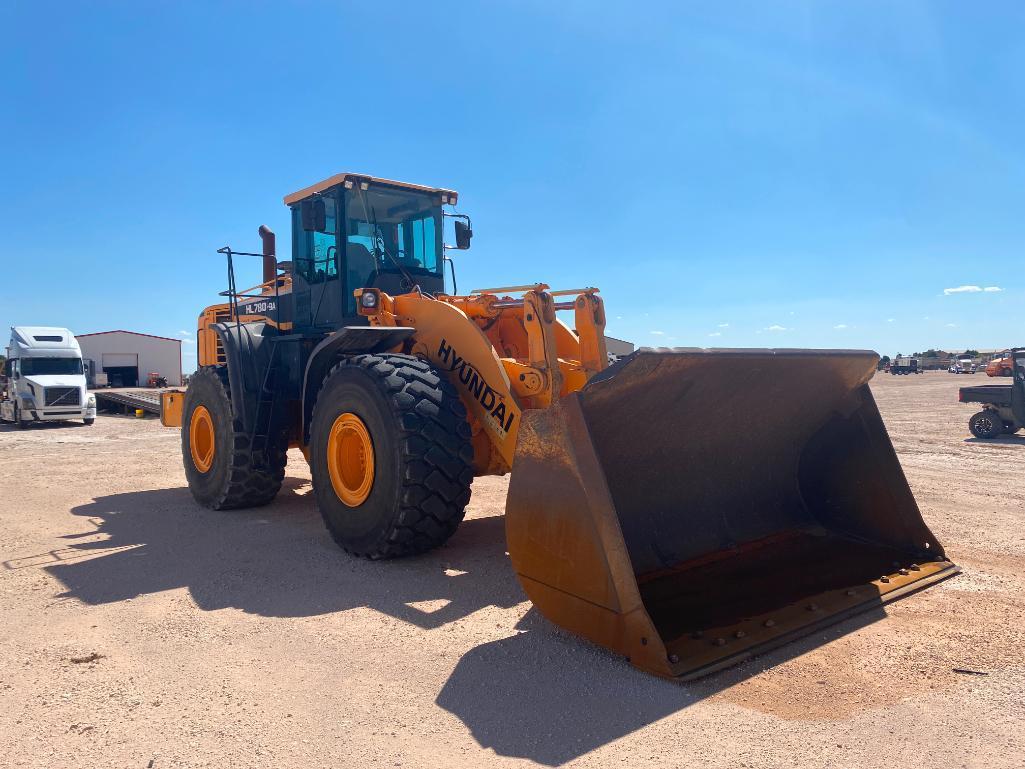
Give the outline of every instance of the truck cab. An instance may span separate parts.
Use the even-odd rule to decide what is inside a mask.
[[[33,422],[81,419],[87,425],[93,424],[96,416],[96,399],[88,391],[80,346],[70,330],[56,327],[12,326],[0,391],[0,420],[12,422],[23,429]]]

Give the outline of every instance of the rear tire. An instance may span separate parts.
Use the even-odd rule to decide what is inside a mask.
[[[220,510],[262,506],[273,500],[282,484],[286,462],[287,440],[283,431],[270,439],[263,466],[257,468],[249,438],[240,419],[235,418],[231,402],[228,378],[225,367],[201,367],[192,378],[185,395],[182,418],[182,441],[183,461],[190,490],[197,502],[211,509]],[[204,434],[192,440],[194,421],[197,434],[201,429]],[[205,409],[204,419],[196,419],[198,409]]]
[[[1004,427],[1003,432],[1005,434],[1012,434],[1016,433],[1019,428],[1014,422],[1003,422]]]
[[[1004,423],[994,411],[988,410],[983,410],[973,415],[969,421],[969,428],[973,435],[981,439],[989,439],[996,438],[1004,432]]]
[[[312,414],[310,450],[314,493],[326,527],[336,543],[352,555],[374,559],[420,554],[444,543],[454,532],[464,516],[473,477],[471,433],[464,406],[451,384],[427,363],[411,356],[391,354],[363,354],[336,363],[323,382]],[[347,465],[357,476],[345,484],[340,477],[340,443],[336,443],[339,428],[368,436],[360,446],[369,447],[369,458]],[[349,496],[349,504],[344,503],[339,493]]]

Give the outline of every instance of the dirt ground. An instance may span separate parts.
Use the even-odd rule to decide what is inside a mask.
[[[965,574],[698,683],[680,684],[646,676],[618,658],[551,626],[527,604],[505,557],[502,513],[506,480],[478,480],[467,520],[448,545],[424,558],[373,564],[351,558],[331,544],[312,502],[308,468],[293,451],[285,487],[274,506],[252,511],[212,512],[192,503],[180,465],[179,433],[150,420],[102,416],[93,427],[45,426],[22,432],[0,425],[0,758],[10,767],[467,767],[516,765],[766,767],[1020,767],[1025,765],[1025,435],[986,442],[971,439],[966,425],[973,408],[957,403],[957,386],[995,381],[931,372],[917,377],[877,376],[872,387],[925,518]]]

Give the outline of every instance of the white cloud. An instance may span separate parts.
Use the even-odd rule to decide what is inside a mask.
[[[833,326],[834,329],[839,330],[847,329],[849,327],[845,324],[841,323]]]
[[[654,330],[649,332],[651,335],[660,336],[665,336],[665,332],[663,331],[658,330]]]
[[[719,325],[718,323],[718,328],[727,328],[731,325],[728,323],[720,323]]]
[[[895,322],[895,319],[891,318],[889,318],[885,321],[888,323],[892,323]]]
[[[185,330],[180,330],[179,332],[181,336],[187,337],[191,337],[192,336],[192,332]]]
[[[180,340],[183,344],[188,345],[192,345],[196,344],[195,340],[185,338]]]
[[[773,332],[781,332],[789,330],[781,325],[777,324],[773,324],[762,330]]]
[[[946,288],[943,291],[944,295],[948,295],[964,293],[994,293],[1004,291],[1000,286],[993,286],[981,287],[977,285],[963,285],[958,287]]]
[[[714,332],[707,335],[710,337],[720,337],[722,336],[721,332]]]
[[[951,328],[955,328],[957,327],[956,324],[952,323],[948,323],[947,322],[946,327]]]

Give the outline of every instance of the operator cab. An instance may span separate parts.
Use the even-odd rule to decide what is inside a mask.
[[[352,174],[340,174],[284,198],[292,213],[293,288],[296,326],[310,328],[365,324],[367,319],[356,312],[354,290],[371,286],[393,295],[406,293],[417,287],[425,294],[444,294],[443,205],[455,205],[457,192]],[[468,226],[458,227],[459,245],[468,247]]]

